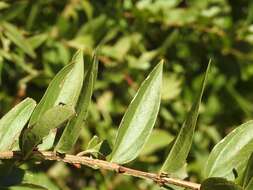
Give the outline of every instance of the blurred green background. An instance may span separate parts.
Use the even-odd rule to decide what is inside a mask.
[[[90,54],[99,45],[100,49],[98,78],[86,127],[82,131],[80,139],[73,154],[85,149],[92,136],[96,134],[102,139],[108,139],[109,143],[113,142],[118,125],[127,107],[139,86],[149,72],[161,59],[165,59],[162,102],[156,126],[148,144],[139,157],[127,166],[143,170],[156,172],[166,158],[167,152],[166,148],[179,130],[192,103],[210,57],[213,63],[202,105],[192,149],[188,159],[188,166],[189,180],[200,182],[203,178],[202,170],[207,157],[212,147],[236,126],[252,118],[253,112],[253,48],[253,1],[249,0],[97,0],[33,0],[12,0],[0,2],[0,117],[25,97],[29,96],[39,101],[46,89],[50,81],[61,68],[68,63],[77,48],[83,48],[86,55]],[[130,190],[161,189],[150,182],[129,177],[117,175],[107,171],[97,171],[84,167],[80,169],[60,163],[45,162],[32,167],[34,171],[42,171],[47,174],[39,173],[45,181],[51,185],[49,189],[57,189],[68,190],[72,189],[81,190]]]

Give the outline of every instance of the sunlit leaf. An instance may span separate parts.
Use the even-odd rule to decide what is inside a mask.
[[[75,107],[79,97],[82,87],[83,83],[84,71],[83,58],[83,54],[80,49],[75,55],[70,63],[59,72],[50,83],[48,88],[38,105],[35,109],[33,115],[32,113],[31,119],[29,123],[29,127],[35,124],[47,110],[59,104],[67,105]],[[44,139],[46,143],[39,146],[41,150],[45,150],[51,148],[52,144],[54,140],[55,134],[50,134],[48,138]]]
[[[245,188],[245,190],[252,190],[253,188],[253,178],[252,176],[249,182]]]
[[[163,165],[160,171],[160,172],[165,173],[175,174],[183,168],[186,162],[187,157],[191,148],[192,143],[196,124],[197,121],[199,108],[207,79],[208,74],[210,66],[210,62],[209,62],[203,81],[195,101],[192,106],[190,111],[177,137],[176,138],[174,143],[168,155],[166,160]]]
[[[250,122],[245,123],[238,127],[228,135],[214,147],[207,161],[205,169],[205,177],[221,177],[226,178],[229,180],[234,180],[235,178],[233,170],[236,170],[240,175],[245,167],[248,160],[253,150],[253,121],[248,121]]]
[[[18,141],[19,137],[20,134],[25,125],[28,121],[36,105],[36,103],[33,99],[29,98],[27,98],[21,102],[9,111],[0,121],[0,151],[2,151],[11,150],[16,141]]]
[[[4,2],[0,2],[0,10],[8,8],[10,5],[8,3]]]
[[[97,71],[98,64],[96,55],[93,59],[93,60],[86,63],[87,68],[85,68],[85,75],[83,83],[83,87],[77,104],[77,108],[76,110],[77,114],[68,124],[64,130],[64,131],[56,147],[56,151],[63,153],[69,152],[76,142],[80,134],[81,129],[84,125],[87,115],[89,106],[91,99],[92,94],[94,85],[96,79]]]
[[[28,42],[21,34],[16,27],[6,22],[7,23],[2,23],[3,28],[4,26],[5,35],[14,43],[26,53],[30,56],[34,58],[36,57],[36,55],[33,49]]]
[[[75,113],[74,109],[70,106],[66,106],[58,105],[46,111],[40,119],[32,126],[26,129],[23,134],[21,144],[21,149],[25,158],[27,158],[36,146],[41,143],[43,138],[48,135],[51,130],[56,128],[60,126],[65,122],[69,120]]]
[[[111,156],[111,162],[119,163],[121,164],[129,162],[137,157],[141,151],[144,145],[148,139],[155,123],[159,108],[160,104],[161,95],[162,75],[163,61],[157,65],[142,84],[136,95],[130,104],[121,122]]]
[[[41,34],[39,34],[31,37],[27,40],[31,46],[35,49],[41,45],[41,44],[47,40],[48,36],[47,34],[43,33]]]
[[[251,153],[251,155],[248,161],[247,166],[245,170],[244,176],[243,177],[243,186],[245,190],[249,190],[253,189],[253,153]]]
[[[0,189],[3,190],[48,190],[48,189],[38,185],[30,184],[19,184],[21,185],[17,185],[8,187],[1,187],[0,185]]]

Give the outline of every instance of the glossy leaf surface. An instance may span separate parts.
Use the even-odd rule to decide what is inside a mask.
[[[70,106],[75,107],[79,97],[82,88],[83,82],[84,69],[83,60],[83,54],[80,49],[74,56],[70,64],[63,68],[54,78],[49,85],[49,86],[37,107],[36,107],[29,123],[29,127],[35,124],[41,117],[46,111],[54,106],[61,104]],[[52,142],[54,141],[55,133],[52,132],[47,138],[43,140],[46,142],[39,146],[41,150],[46,150],[52,148]]]
[[[223,177],[231,180],[235,179],[233,172],[234,169],[239,171],[239,176],[245,167],[251,153],[253,149],[253,121],[248,121],[250,122],[245,123],[238,127],[229,134],[221,141],[215,146],[209,156],[205,169],[205,177]]]
[[[24,132],[22,139],[21,149],[23,153],[25,158],[27,158],[36,146],[41,143],[44,137],[48,135],[51,130],[56,128],[60,126],[65,122],[71,118],[75,113],[73,108],[69,106],[63,106],[59,105],[52,108],[45,112],[45,113],[38,121],[38,122],[29,128],[27,128]]]
[[[64,131],[56,147],[56,151],[61,153],[65,153],[71,150],[72,146],[73,147],[77,140],[80,134],[81,129],[84,125],[87,115],[89,106],[91,99],[92,94],[94,85],[96,79],[98,63],[95,55],[92,61],[86,61],[89,62],[85,64],[85,72],[86,70],[85,75],[83,83],[83,87],[77,104],[76,113],[77,113],[75,117],[73,117],[64,130]]]
[[[155,123],[156,119],[159,109],[161,96],[162,74],[163,63],[162,62],[157,65],[146,79],[142,84],[138,91],[136,95],[130,104],[121,122],[111,156],[111,162],[113,162],[121,164],[129,162],[137,157],[141,151],[145,143],[149,137]]]
[[[0,151],[4,151],[11,150],[13,146],[18,140],[20,134],[25,125],[28,121],[36,105],[36,103],[33,99],[29,98],[27,98],[21,102],[9,111],[0,121]]]
[[[183,168],[186,162],[186,159],[190,151],[190,150],[192,143],[196,124],[198,116],[199,106],[200,106],[202,97],[207,79],[208,74],[210,66],[210,62],[209,62],[203,81],[199,91],[196,99],[192,106],[190,111],[177,137],[168,155],[166,160],[163,165],[160,171],[160,172],[165,173],[176,173],[181,169]]]

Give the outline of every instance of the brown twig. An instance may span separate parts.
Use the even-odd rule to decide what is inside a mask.
[[[33,156],[42,158],[44,160],[61,161],[67,163],[74,164],[78,164],[85,165],[91,167],[96,167],[102,169],[113,171],[114,171],[120,174],[128,175],[140,178],[152,180],[162,186],[168,184],[174,185],[194,190],[200,190],[200,184],[195,183],[174,178],[163,175],[141,171],[125,167],[118,164],[85,156],[81,156],[69,155],[67,154],[63,156],[59,155],[54,152],[46,151],[34,151]],[[6,152],[0,152],[0,160],[3,159],[22,159],[22,157],[21,152],[17,151],[10,151]]]

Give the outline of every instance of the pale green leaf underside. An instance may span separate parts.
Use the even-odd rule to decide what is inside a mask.
[[[121,164],[129,162],[137,157],[141,151],[145,143],[149,137],[155,122],[159,109],[161,96],[162,74],[163,63],[162,62],[157,65],[146,79],[142,84],[138,91],[136,95],[130,104],[121,122],[111,156],[111,162],[113,162]]]
[[[0,151],[4,151],[11,150],[13,145],[17,142],[20,134],[25,125],[28,121],[36,105],[36,103],[33,99],[29,98],[27,98],[21,102],[9,111],[0,121]]]
[[[41,117],[46,111],[54,106],[61,104],[67,105],[75,107],[79,97],[82,87],[83,83],[84,71],[83,58],[83,54],[80,49],[73,58],[71,63],[64,67],[54,78],[49,85],[49,86],[37,107],[36,107],[29,123],[29,127],[35,124]],[[54,142],[55,134],[52,132],[48,137],[44,139],[45,143],[44,143],[39,146],[40,150],[46,150],[52,147],[52,142]]]
[[[64,130],[64,131],[55,149],[57,152],[64,153],[70,151],[76,142],[80,134],[81,129],[84,125],[85,120],[87,116],[89,104],[90,104],[92,94],[94,85],[96,78],[96,76],[98,64],[96,56],[94,56],[92,61],[88,61],[88,59],[86,64],[84,65],[88,68],[84,68],[86,72],[85,73],[84,81],[83,82],[83,86],[77,105],[77,110],[76,108],[77,116],[73,117]]]
[[[25,158],[28,157],[35,147],[42,142],[43,138],[48,135],[51,130],[56,128],[60,126],[65,122],[71,118],[75,113],[74,109],[70,106],[64,106],[58,105],[46,111],[42,117],[32,126],[24,131],[21,144],[21,149],[23,153]]]
[[[205,169],[205,177],[222,177],[226,178],[230,180],[234,180],[233,168],[240,172],[244,168],[249,158],[249,157],[253,150],[253,121],[248,121],[250,122],[245,123],[238,127],[234,130],[221,141],[216,145],[209,156]]]
[[[192,106],[190,111],[173,145],[168,155],[166,160],[163,165],[160,171],[160,172],[167,173],[174,173],[176,174],[179,170],[183,168],[186,162],[186,159],[189,153],[191,147],[198,115],[199,108],[207,79],[208,74],[210,66],[210,62],[209,62],[204,78],[202,84],[195,101]]]

